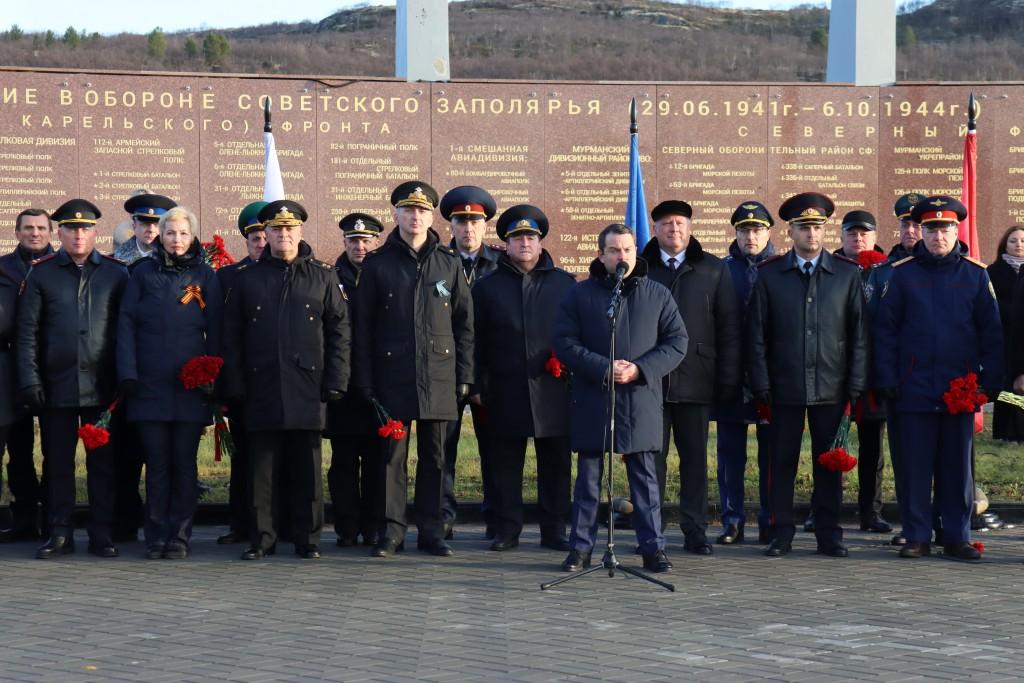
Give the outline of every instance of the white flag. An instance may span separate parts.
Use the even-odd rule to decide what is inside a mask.
[[[263,201],[270,202],[285,199],[283,184],[274,138],[272,132],[265,132],[263,137],[265,150],[265,156],[264,160],[265,174],[263,197]]]

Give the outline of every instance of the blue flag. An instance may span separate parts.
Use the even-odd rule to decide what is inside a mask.
[[[642,250],[650,238],[650,230],[642,177],[637,134],[633,133],[630,140],[629,181],[629,189],[624,223],[633,228],[638,250]]]

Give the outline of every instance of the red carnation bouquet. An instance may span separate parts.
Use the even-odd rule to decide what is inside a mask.
[[[969,372],[963,377],[955,378],[949,382],[949,390],[943,394],[943,399],[946,405],[948,413],[952,415],[963,413],[973,413],[990,400],[979,388],[976,373]]]
[[[393,419],[383,406],[376,399],[372,399],[371,402],[376,412],[380,425],[377,432],[380,437],[399,441],[403,439],[407,436],[407,431],[404,424],[401,421]]]
[[[211,241],[201,243],[203,250],[203,260],[215,270],[223,266],[232,264],[235,261],[226,248],[223,238],[219,234],[214,234]]]
[[[981,541],[976,541],[970,544],[978,551],[979,555],[983,555],[984,551],[984,545]]]
[[[224,364],[224,358],[217,356],[202,355],[194,357],[185,363],[179,373],[179,377],[184,387],[188,390],[198,389],[207,396],[212,396],[216,381]],[[222,451],[230,457],[234,451],[233,441],[224,414],[224,406],[213,406],[215,461],[220,462],[222,458]]]
[[[862,269],[867,270],[880,263],[884,262],[887,258],[885,254],[872,249],[861,251],[858,255],[857,260]]]
[[[568,372],[564,363],[557,358],[553,350],[552,350],[545,364],[545,371],[555,378],[560,378]]]
[[[754,400],[754,410],[759,424],[770,424],[771,420],[771,405],[766,402]]]
[[[845,473],[850,471],[857,466],[858,460],[847,452],[851,422],[851,405],[847,403],[838,429],[830,450],[818,456],[818,462],[828,470]]]
[[[110,439],[109,428],[112,416],[121,398],[116,398],[101,415],[95,424],[85,424],[79,427],[77,431],[77,435],[82,441],[86,449],[90,451],[101,447],[109,443]]]

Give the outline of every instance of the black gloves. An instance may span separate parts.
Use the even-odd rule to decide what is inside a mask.
[[[463,403],[469,396],[471,389],[471,384],[458,384],[456,387],[456,395],[458,403]]]
[[[33,385],[22,390],[19,394],[19,401],[24,405],[35,411],[41,410],[45,404],[45,394],[41,385]]]
[[[851,391],[848,393],[849,401],[851,406],[856,406],[857,402],[861,397],[861,393],[858,391]]]
[[[331,389],[324,389],[321,393],[321,398],[322,402],[331,402],[341,400],[344,396],[344,392]]]

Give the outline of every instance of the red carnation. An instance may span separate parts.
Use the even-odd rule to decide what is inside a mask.
[[[85,424],[79,427],[77,431],[77,435],[82,441],[87,450],[94,450],[106,445],[110,439],[109,427],[111,420],[112,414],[118,405],[119,399],[115,399],[105,411],[101,415],[95,424]]]
[[[830,450],[818,456],[817,461],[828,470],[847,473],[857,466],[858,460],[847,452],[851,422],[851,407],[848,401],[845,407],[844,412]]]
[[[381,425],[378,429],[378,435],[383,438],[389,438],[398,441],[402,440],[408,435],[404,425],[401,421],[393,419],[382,405],[375,399],[370,400],[376,412]]]
[[[768,403],[760,401],[754,401],[754,407],[757,418],[760,423],[767,424],[771,422],[771,407]]]
[[[972,413],[988,402],[988,397],[978,388],[977,375],[973,372],[968,372],[965,376],[952,379],[949,384],[949,390],[942,395],[949,414]]]
[[[562,377],[567,371],[565,364],[558,359],[552,350],[548,359],[545,364],[545,371],[549,374],[556,378]]]
[[[211,391],[224,363],[224,358],[217,356],[204,356],[195,356],[184,364],[179,374],[180,379],[186,389],[200,389],[206,391]]]
[[[212,238],[212,242],[206,242],[202,243],[204,261],[214,269],[216,270],[224,266],[234,263],[234,259],[227,250],[223,239],[220,235],[216,234]]]
[[[983,555],[984,549],[984,545],[981,541],[976,541],[971,544],[979,553],[979,555]]]
[[[888,258],[883,253],[873,250],[862,250],[858,255],[857,260],[859,264],[865,271],[876,265],[883,262]]]

